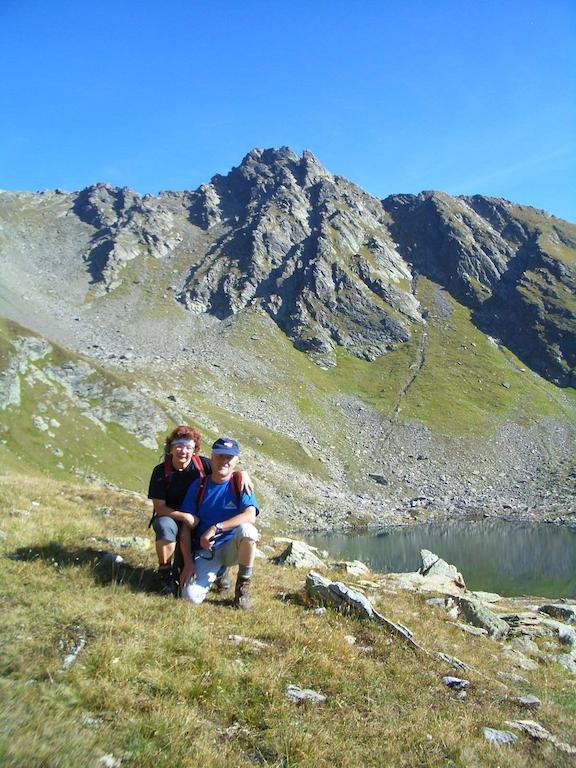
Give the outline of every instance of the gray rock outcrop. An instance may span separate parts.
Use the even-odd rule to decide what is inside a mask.
[[[314,549],[303,542],[297,541],[291,541],[286,548],[280,555],[273,559],[273,562],[279,565],[286,565],[299,568],[323,568],[327,566],[315,553]]]

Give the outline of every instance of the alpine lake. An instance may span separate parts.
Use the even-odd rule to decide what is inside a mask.
[[[308,542],[322,550],[327,550],[332,558],[363,561],[375,572],[389,573],[417,571],[421,564],[420,549],[427,549],[457,567],[464,577],[468,589],[494,592],[507,597],[527,595],[556,598],[576,598],[576,528],[542,523],[482,519],[463,522],[444,522],[392,528],[368,532],[351,532],[317,533],[306,537]]]

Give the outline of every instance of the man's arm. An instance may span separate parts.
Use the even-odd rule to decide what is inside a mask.
[[[193,529],[197,525],[199,520],[197,516],[193,514],[173,509],[167,505],[165,500],[159,499],[152,499],[155,514],[158,516],[166,516],[170,517],[179,523],[183,523],[185,528]]]
[[[253,506],[248,506],[238,514],[218,524],[219,528],[223,532],[229,531],[237,527],[243,523],[250,523],[254,524],[256,520],[256,508]],[[216,525],[211,525],[204,533],[200,539],[200,544],[203,549],[210,550],[214,544],[213,538],[217,533]]]

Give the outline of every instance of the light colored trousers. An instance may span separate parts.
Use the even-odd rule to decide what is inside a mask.
[[[232,566],[238,564],[238,549],[241,541],[246,538],[256,542],[259,537],[256,527],[250,523],[243,523],[235,529],[235,535],[221,546],[209,551],[202,551],[195,553],[194,564],[196,571],[196,576],[189,580],[182,586],[181,595],[182,599],[188,600],[198,605],[203,602],[209,590],[216,579],[220,568]]]

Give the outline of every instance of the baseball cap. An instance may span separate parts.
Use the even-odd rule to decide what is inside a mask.
[[[216,454],[223,454],[235,456],[239,456],[239,447],[237,441],[231,438],[221,437],[216,440],[212,446],[212,452]]]

